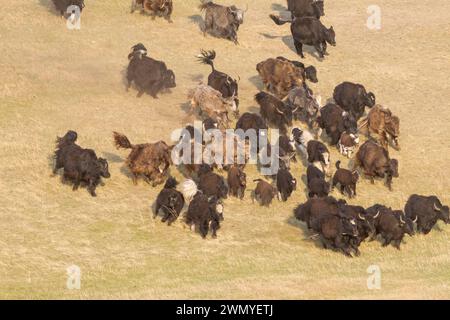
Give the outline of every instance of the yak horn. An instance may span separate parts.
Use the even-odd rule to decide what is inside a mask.
[[[400,213],[399,218],[401,223],[405,224],[405,221],[403,219],[401,214]]]
[[[413,221],[415,224],[417,222],[418,218],[417,214],[416,217]]]
[[[437,207],[436,202],[435,204],[434,202],[433,207],[435,211],[440,211],[440,208]]]
[[[358,216],[360,220],[364,220],[365,222],[366,218],[364,217],[359,213]]]
[[[276,109],[277,113],[284,115],[284,113],[280,110],[277,108]]]
[[[379,218],[378,217],[380,213],[379,209],[376,214],[376,215],[373,216],[373,219]]]

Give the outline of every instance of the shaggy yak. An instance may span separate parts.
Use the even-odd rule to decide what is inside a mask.
[[[75,131],[69,130],[63,138],[58,137],[56,142],[57,146],[54,157],[55,159],[55,166],[52,173],[56,174],[60,168],[64,169],[63,179],[74,182],[73,191],[77,190],[81,183],[86,183],[89,191],[92,196],[96,196],[95,190],[97,185],[101,183],[101,177],[109,178],[110,174],[108,168],[108,164],[106,160],[102,158],[97,158],[95,151],[91,149],[86,149],[82,148],[76,144],[77,134]]]
[[[163,141],[159,141],[155,143],[150,143],[133,145],[125,135],[115,132],[114,133],[114,140],[117,148],[132,149],[126,161],[126,164],[129,168],[132,174],[133,184],[137,184],[138,177],[141,176],[149,183],[153,186],[163,183],[170,167],[171,163],[171,151],[172,147],[170,147]]]

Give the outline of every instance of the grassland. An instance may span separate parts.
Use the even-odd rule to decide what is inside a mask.
[[[280,55],[296,59],[288,26],[277,27],[266,17],[286,5],[283,0],[234,0],[239,7],[249,5],[244,24],[239,31],[240,45],[202,35],[198,30],[199,13],[196,0],[175,0],[174,23],[130,13],[128,0],[86,1],[79,31],[68,30],[63,20],[55,13],[50,0],[3,2],[0,23],[1,56],[0,61],[0,298],[38,299],[179,298],[323,299],[382,298],[450,298],[450,227],[441,224],[430,235],[407,238],[400,252],[393,248],[383,248],[376,242],[362,244],[362,257],[351,259],[324,249],[308,239],[303,226],[292,218],[292,209],[307,198],[302,186],[287,203],[276,203],[268,210],[251,205],[248,195],[244,201],[227,199],[225,220],[216,240],[204,240],[184,227],[180,220],[170,228],[151,218],[150,208],[159,190],[144,183],[134,186],[123,165],[127,152],[116,150],[112,143],[112,130],[123,132],[134,142],[169,141],[170,133],[184,124],[186,115],[183,109],[187,91],[207,75],[210,68],[197,63],[194,57],[201,48],[217,50],[216,67],[240,79],[241,112],[257,110],[253,97],[261,86],[254,67],[260,60]],[[325,26],[333,25],[337,34],[337,46],[329,49],[330,55],[322,62],[308,52],[303,62],[317,66],[319,82],[311,87],[326,100],[331,97],[334,86],[345,80],[363,83],[377,95],[378,102],[389,108],[401,118],[401,151],[391,154],[400,160],[400,177],[394,181],[394,189],[391,193],[379,182],[372,186],[366,179],[359,183],[359,197],[349,202],[367,206],[379,202],[401,209],[410,193],[435,194],[445,203],[449,203],[450,118],[449,114],[450,86],[448,75],[450,56],[450,2],[421,0],[376,1],[382,11],[382,29],[377,31],[366,28],[368,0],[326,1]],[[108,159],[112,176],[94,199],[84,190],[75,192],[51,175],[51,158],[55,138],[69,129],[77,130],[80,145],[92,148]],[[156,101],[147,95],[137,100],[134,91],[126,92],[122,81],[129,48],[137,42],[144,42],[151,56],[165,61],[176,73],[178,87]],[[66,285],[66,267],[77,264],[82,270],[81,290],[67,290]],[[382,289],[367,290],[367,266],[378,264],[382,272]],[[300,162],[292,169],[298,179],[306,172]],[[249,179],[259,176],[254,168],[248,168]],[[333,150],[332,159],[349,163]]]

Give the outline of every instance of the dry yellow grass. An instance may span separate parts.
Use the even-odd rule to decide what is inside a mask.
[[[275,203],[269,210],[252,206],[250,200],[226,200],[225,220],[216,240],[203,240],[178,222],[170,228],[151,218],[150,207],[158,191],[143,183],[134,186],[122,166],[126,152],[116,150],[112,143],[112,130],[123,132],[134,142],[169,140],[170,132],[182,124],[185,114],[181,107],[186,101],[186,91],[209,73],[209,67],[196,63],[194,57],[201,48],[217,50],[217,68],[240,78],[241,111],[254,110],[253,96],[260,85],[255,69],[256,62],[278,55],[295,58],[288,26],[277,27],[266,16],[285,2],[281,0],[227,0],[222,3],[250,4],[245,23],[239,31],[240,45],[209,37],[205,39],[198,29],[198,0],[175,0],[174,23],[129,13],[129,0],[87,1],[80,31],[70,31],[54,12],[50,0],[3,2],[0,23],[1,56],[0,61],[0,192],[0,298],[103,298],[281,298],[368,298],[450,298],[450,228],[440,224],[441,231],[406,239],[401,251],[391,248],[381,248],[379,243],[362,244],[362,257],[353,259],[323,249],[305,238],[303,227],[292,218],[292,209],[306,198],[301,187],[287,204]],[[312,88],[325,98],[329,98],[335,85],[345,80],[360,82],[375,92],[380,103],[387,106],[401,117],[401,152],[392,152],[400,161],[400,178],[394,181],[394,191],[390,192],[379,182],[372,186],[366,179],[359,186],[359,196],[350,202],[368,206],[378,201],[401,209],[410,193],[435,194],[448,204],[450,200],[449,86],[448,75],[450,56],[450,2],[421,0],[377,1],[382,10],[382,29],[374,32],[366,28],[368,0],[326,1],[325,25],[334,25],[337,35],[337,46],[329,49],[330,55],[320,62],[308,53],[304,62],[318,66],[319,83]],[[69,129],[79,132],[79,143],[108,158],[112,176],[92,199],[84,189],[74,193],[50,173],[54,138]],[[154,101],[149,95],[136,100],[135,91],[125,92],[122,78],[130,46],[143,41],[151,56],[165,61],[176,72],[178,87]],[[81,290],[66,290],[66,268],[73,264],[80,266],[82,273]],[[382,289],[371,291],[366,288],[367,266],[378,264],[382,272]],[[295,177],[300,178],[305,169],[299,165],[294,167]],[[249,168],[250,179],[256,177],[256,170]],[[333,150],[332,159],[343,159]]]

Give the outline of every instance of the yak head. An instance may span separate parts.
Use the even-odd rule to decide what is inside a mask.
[[[390,190],[392,190],[392,178],[395,177],[399,177],[398,168],[398,160],[396,159],[390,159],[389,162],[388,166],[386,170],[387,179],[386,183]]]
[[[335,46],[336,46],[335,33],[335,32],[332,25],[325,33],[325,39],[330,45]]]
[[[369,235],[375,234],[376,230],[375,225],[375,221],[378,217],[379,216],[379,212],[378,212],[374,215],[367,214],[365,210],[362,207],[360,211],[358,214],[358,219],[357,219],[360,224],[367,232]]]
[[[393,141],[397,149],[399,150],[399,145],[398,138],[400,134],[399,127],[400,121],[398,117],[396,116],[385,117],[385,129],[388,134]]]
[[[244,22],[244,16],[245,12],[249,9],[248,8],[247,6],[246,10],[239,9],[235,6],[233,5],[229,7],[228,8],[228,12],[233,18],[233,24],[235,24],[238,26]]]
[[[310,80],[311,82],[316,83],[318,82],[317,75],[317,71],[315,67],[311,65],[305,68],[305,75],[306,79]]]
[[[346,235],[354,237],[358,236],[357,222],[356,219],[352,218],[345,217],[341,216],[341,221],[342,229],[341,231],[342,235]]]
[[[449,208],[448,206],[442,206],[440,202],[439,201],[435,201],[433,205],[433,209],[438,213],[438,218],[448,224],[450,223],[450,219]]]
[[[406,216],[403,211],[399,210],[396,210],[392,212],[395,214],[399,221],[399,225],[403,232],[411,236],[415,234],[414,228],[414,224],[417,220],[417,217],[413,220]]]
[[[174,72],[171,70],[167,70],[164,74],[163,79],[165,88],[174,88],[176,87],[175,76]]]
[[[110,178],[109,168],[107,160],[102,158],[99,158],[97,164],[98,162],[98,165],[100,172],[99,172],[102,177],[106,178]]]

